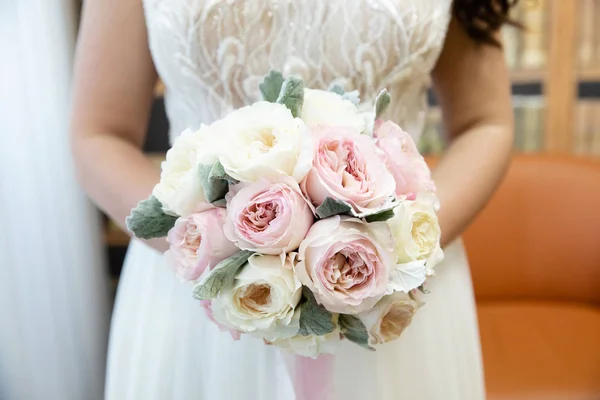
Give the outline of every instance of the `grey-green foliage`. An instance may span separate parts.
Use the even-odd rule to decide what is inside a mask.
[[[193,291],[194,298],[201,300],[210,300],[216,298],[221,290],[225,287],[232,284],[238,272],[247,261],[249,257],[254,253],[250,251],[244,250],[238,252],[217,264],[203,280],[195,285]]]
[[[300,328],[299,333],[303,336],[315,335],[319,336],[334,332],[336,325],[333,320],[333,315],[323,306],[318,304],[312,292],[307,287],[303,287],[303,302],[300,308]]]
[[[166,236],[168,232],[174,225],[178,217],[169,215],[164,212],[161,204],[157,198],[152,195],[147,199],[142,201],[132,210],[130,215],[126,219],[127,228],[138,238],[145,239],[157,238]]]

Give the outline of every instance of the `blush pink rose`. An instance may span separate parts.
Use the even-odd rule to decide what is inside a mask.
[[[191,281],[198,279],[205,270],[212,268],[221,261],[231,256],[239,250],[233,243],[226,238],[223,232],[223,227],[226,217],[226,211],[221,208],[214,208],[198,213],[194,213],[178,219],[173,227],[168,233],[167,240],[171,246],[165,255],[167,260],[178,276]]]
[[[224,228],[225,235],[241,249],[255,251],[265,254],[276,255],[288,252],[297,249],[314,221],[313,211],[308,201],[304,197],[298,185],[291,177],[282,176],[272,183],[265,179],[249,184],[240,184],[232,188],[226,197],[227,203],[227,221]]]
[[[210,300],[200,300],[201,305],[204,309],[209,320],[216,324],[222,332],[229,332],[233,340],[239,340],[241,337],[241,332],[231,328],[227,327],[215,320],[212,310],[212,304]]]
[[[316,300],[331,312],[347,314],[355,314],[372,308],[386,293],[391,268],[395,266],[394,245],[390,230],[385,222],[367,223],[359,219],[346,217],[335,216],[315,222],[300,247],[298,256],[300,260],[295,269],[298,279],[313,292]]]
[[[343,201],[351,205],[356,213],[375,212],[389,204],[394,199],[395,189],[395,182],[393,177],[387,169],[379,150],[372,139],[366,135],[362,135],[350,128],[318,126],[311,130],[316,143],[316,150],[312,168],[302,183],[302,187],[315,206],[321,205],[327,197]]]
[[[392,121],[377,121],[375,125],[374,136],[377,140],[377,146],[382,150],[385,155],[385,160],[387,167],[394,177],[396,184],[396,197],[401,198],[415,199],[417,193],[424,192],[435,192],[436,188],[431,176],[430,170],[424,159],[418,151],[416,145],[411,136]]]

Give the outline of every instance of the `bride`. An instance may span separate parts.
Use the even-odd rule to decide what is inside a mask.
[[[508,74],[497,32],[514,0],[494,0],[206,0],[90,0],[85,2],[75,73],[72,124],[73,149],[82,184],[96,203],[116,220],[123,222],[133,206],[149,195],[160,174],[141,151],[157,75],[166,83],[165,100],[173,137],[186,128],[196,128],[259,98],[258,82],[271,68],[302,77],[310,88],[326,88],[334,81],[348,90],[360,90],[364,104],[368,106],[381,88],[388,87],[394,99],[388,115],[418,139],[423,127],[426,111],[426,92],[431,80],[443,112],[445,132],[451,144],[434,172],[441,204],[440,217],[446,256],[430,286],[427,302],[400,339],[387,344],[376,352],[367,352],[350,343],[343,343],[335,357],[329,391],[322,398],[349,399],[483,399],[485,395],[475,307],[467,260],[459,235],[493,193],[507,166],[512,142],[512,117]],[[165,240],[135,241],[130,245],[113,314],[105,396],[110,400],[143,399],[299,399],[307,388],[298,386],[290,355],[249,336],[235,342],[208,321],[201,307],[164,263]]]

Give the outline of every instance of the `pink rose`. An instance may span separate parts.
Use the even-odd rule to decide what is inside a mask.
[[[311,228],[299,249],[299,262],[296,266],[295,270],[299,280],[312,291],[317,301],[330,311],[338,313],[355,314],[372,308],[386,293],[390,271],[395,264],[393,240],[387,224],[383,222],[367,223],[355,218],[335,216],[316,222]]]
[[[312,167],[302,184],[302,188],[316,206],[321,205],[327,197],[343,201],[351,205],[356,213],[375,212],[389,204],[394,199],[395,187],[394,178],[387,169],[379,150],[372,139],[366,135],[362,135],[350,128],[318,126],[312,129],[316,144],[316,152]]]
[[[168,262],[178,275],[187,280],[196,280],[207,268],[211,269],[221,261],[231,256],[239,250],[233,243],[226,238],[223,232],[223,227],[227,212],[221,208],[213,208],[199,213],[194,213],[178,219],[173,227],[168,233],[167,239],[171,247],[165,254]]]
[[[278,182],[272,183],[264,179],[250,184],[241,184],[234,186],[226,196],[227,204],[227,221],[224,229],[226,237],[233,242],[241,249],[255,251],[265,254],[276,255],[288,252],[297,249],[314,221],[314,216],[310,205],[302,194],[298,185],[291,177],[281,176]]]
[[[405,198],[414,199],[417,193],[424,192],[435,192],[436,188],[431,176],[430,170],[424,159],[419,152],[411,136],[392,121],[377,121],[375,125],[374,136],[377,140],[377,146],[385,153],[385,161],[396,182],[396,195],[400,198]]]
[[[222,332],[229,332],[233,340],[239,340],[241,337],[241,332],[234,329],[231,329],[221,324],[217,321],[215,319],[212,312],[212,305],[210,300],[201,300],[200,302],[202,307],[203,307],[209,320],[216,324]]]

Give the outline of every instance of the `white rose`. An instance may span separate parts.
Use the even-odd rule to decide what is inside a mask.
[[[397,258],[397,263],[410,263],[414,261],[425,261],[424,265],[430,270],[443,259],[443,252],[440,246],[440,240],[441,232],[437,217],[435,210],[435,203],[421,197],[417,197],[416,201],[403,201],[399,206],[394,209],[394,216],[387,221],[393,236],[395,243],[395,251]]]
[[[217,161],[216,154],[211,153],[215,150],[206,144],[212,135],[210,127],[204,125],[197,131],[186,130],[175,141],[172,148],[167,151],[166,159],[161,165],[162,171],[160,181],[153,189],[153,194],[161,203],[166,213],[182,216],[186,216],[192,213],[201,211],[206,206],[204,193],[198,172],[199,159],[207,163],[211,163]]]
[[[284,105],[266,102],[258,102],[253,105],[241,108],[227,115],[224,119],[213,124],[213,129],[219,133],[218,140],[226,146],[219,159],[228,175],[240,181],[247,182],[253,182],[263,178],[269,179],[284,174],[293,177],[298,183],[305,177],[312,165],[314,151],[312,138],[306,126],[301,119],[293,117],[291,113]]]
[[[374,308],[365,312],[356,315],[361,321],[369,333],[369,344],[376,345],[388,342],[399,338],[401,334],[410,323],[414,314],[418,308],[419,304],[410,298],[407,293],[397,292],[383,298],[376,304]]]
[[[292,262],[287,258],[272,256],[253,254],[236,278],[232,286],[223,288],[217,298],[212,301],[212,312],[216,321],[228,327],[271,341],[293,337],[299,332],[299,313],[294,312],[301,298],[301,285],[294,275]]]
[[[350,101],[335,93],[321,90],[304,89],[304,101],[300,117],[308,127],[312,128],[318,125],[333,126],[340,126],[349,127],[361,133],[365,130],[365,119],[358,111],[357,107]]]
[[[294,354],[306,357],[315,358],[321,354],[334,354],[340,342],[340,331],[336,329],[331,333],[319,336],[312,335],[308,336],[297,335],[291,338],[278,340],[272,343],[272,344],[284,349]]]

